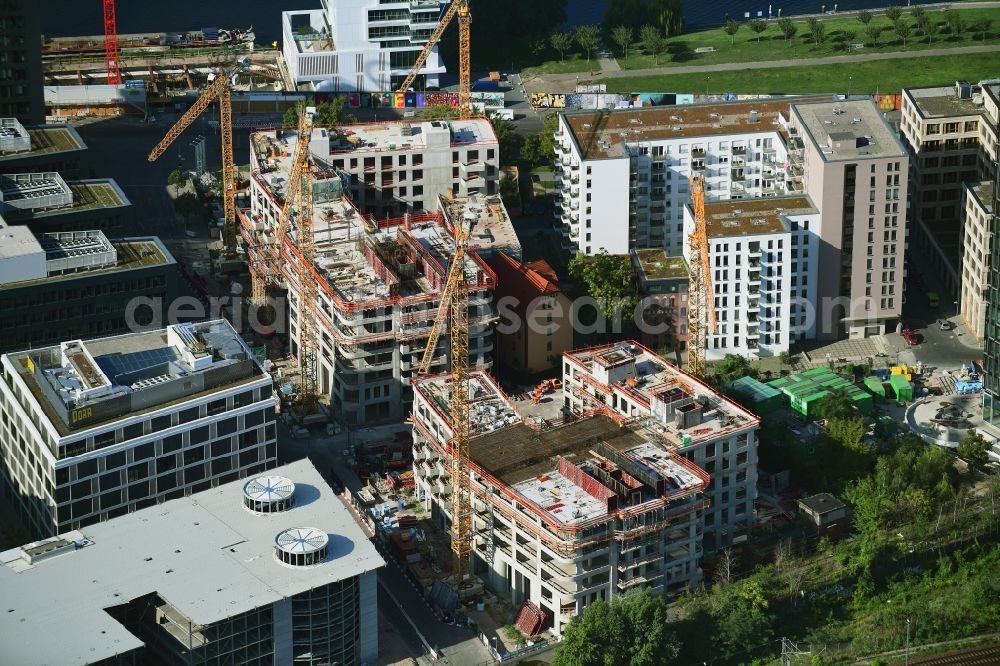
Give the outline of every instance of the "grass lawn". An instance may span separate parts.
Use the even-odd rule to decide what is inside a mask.
[[[713,72],[708,79],[705,73],[646,76],[595,80],[607,84],[608,92],[664,91],[698,93],[737,93],[752,94],[781,93],[848,92],[848,86],[853,94],[898,93],[905,87],[916,87],[953,84],[955,80],[964,79],[975,81],[997,76],[997,53],[982,53],[907,59],[892,59],[869,62],[836,64],[819,66],[805,66]]]
[[[596,72],[599,71],[599,65],[596,57],[592,56],[589,64],[586,57],[574,53],[572,54],[567,54],[565,60],[561,61],[557,59],[545,62],[539,65],[525,68],[521,74],[527,75],[574,73],[589,73],[592,66]]]

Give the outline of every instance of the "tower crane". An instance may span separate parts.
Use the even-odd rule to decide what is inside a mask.
[[[454,17],[458,15],[459,37],[459,106],[460,118],[467,119],[471,116],[471,86],[470,63],[471,57],[470,46],[471,14],[469,6],[469,0],[453,0],[418,56],[413,67],[400,86],[398,92],[406,92],[419,72],[427,58]]]
[[[120,71],[115,0],[103,0],[103,16],[105,35],[105,54],[107,78],[107,83],[111,85],[120,84],[122,80]]]
[[[449,395],[450,428],[452,432],[450,469],[452,484],[451,529],[452,533],[451,546],[456,560],[454,569],[456,589],[460,586],[468,567],[472,550],[473,530],[469,463],[469,367],[468,288],[464,268],[468,235],[459,221],[455,227],[455,251],[442,295],[438,312],[432,327],[426,347],[415,376],[427,373],[442,329],[449,324],[451,356]]]
[[[716,322],[709,250],[704,203],[704,185],[702,177],[696,173],[690,177],[690,190],[695,221],[694,228],[689,235],[689,267],[688,326],[688,372],[703,379],[707,372],[706,356],[708,345],[708,335],[715,330]]]
[[[201,114],[214,100],[219,99],[222,159],[222,184],[225,219],[223,234],[223,243],[227,257],[236,256],[236,221],[235,202],[236,184],[232,142],[232,115],[231,106],[232,80],[251,65],[249,59],[243,58],[211,79],[210,84],[197,100],[168,131],[164,137],[150,153],[147,159],[152,162],[159,158],[166,150]]]
[[[313,188],[309,142],[312,131],[313,108],[300,113],[299,136],[292,176],[297,173],[296,201],[294,212],[296,223],[296,244],[299,254],[298,268],[299,332],[298,356],[300,372],[299,404],[306,413],[314,412],[318,399],[316,357],[317,342],[315,312],[318,288],[315,267],[315,257],[313,205]],[[279,242],[283,242],[283,230],[279,225]],[[280,257],[280,244],[276,249]],[[291,198],[286,196],[286,206]]]

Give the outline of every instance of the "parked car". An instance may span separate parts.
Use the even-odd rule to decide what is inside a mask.
[[[939,329],[944,331],[951,330],[953,327],[951,322],[946,319],[940,318],[936,320]]]
[[[906,343],[910,346],[915,346],[919,344],[920,340],[918,334],[911,332],[908,335],[904,334],[904,339]]]

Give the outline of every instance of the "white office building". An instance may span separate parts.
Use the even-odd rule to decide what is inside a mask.
[[[235,666],[274,664],[339,664],[355,666],[374,663],[378,655],[377,569],[385,564],[350,512],[307,459],[272,470],[269,475],[234,481],[192,495],[0,553],[0,594],[6,601],[0,620],[0,663],[33,666],[48,664],[231,664]]]
[[[415,64],[417,57],[438,25],[443,8],[449,3],[439,0],[409,0],[405,2],[377,0],[321,0],[322,9],[282,12],[283,41],[282,50],[290,76],[298,86],[319,91],[348,92],[381,92],[394,90]],[[420,89],[439,86],[439,75],[446,71],[435,45],[422,67],[414,86]]]
[[[265,470],[276,463],[275,411],[271,377],[259,367],[248,347],[226,320],[174,325],[162,330],[85,341],[73,340],[55,346],[2,355],[0,364],[0,442],[3,464],[0,475],[6,498],[20,518],[28,534],[37,538],[75,529]]]

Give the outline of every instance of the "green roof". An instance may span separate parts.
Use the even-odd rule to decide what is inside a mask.
[[[781,391],[751,377],[743,377],[728,383],[727,388],[738,390],[751,396],[756,402],[774,398],[781,395]]]
[[[856,386],[850,381],[825,368],[815,368],[804,372],[792,374],[782,378],[768,382],[768,386],[779,389],[789,395],[802,399],[813,399],[820,394],[824,394],[836,389],[842,389],[853,399],[866,398],[867,394]]]

